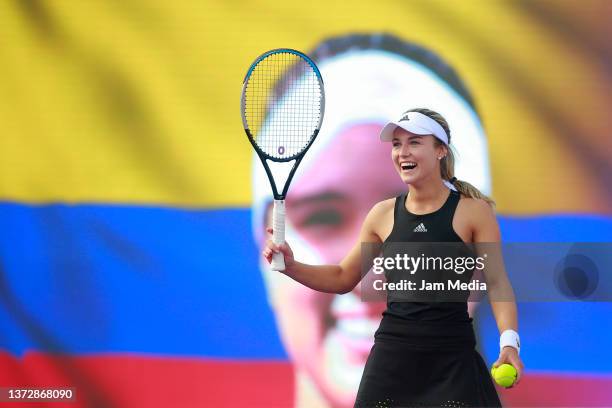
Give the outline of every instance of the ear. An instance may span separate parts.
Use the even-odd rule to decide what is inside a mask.
[[[440,144],[436,149],[436,158],[439,157],[443,157],[447,156],[448,152],[448,147],[442,144]]]

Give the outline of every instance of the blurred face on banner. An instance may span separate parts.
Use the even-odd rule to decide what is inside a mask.
[[[313,264],[337,264],[355,243],[364,218],[375,203],[396,196],[408,189],[395,170],[391,157],[391,143],[380,143],[378,135],[383,125],[409,108],[426,107],[441,113],[449,122],[454,146],[458,152],[456,172],[459,178],[469,181],[486,194],[490,194],[490,177],[486,139],[478,117],[470,105],[453,88],[431,69],[413,59],[390,50],[352,49],[316,61],[322,73],[326,95],[326,109],[321,131],[296,173],[286,200],[286,240],[291,246],[298,261]],[[294,281],[281,273],[271,271],[262,256],[260,264],[283,343],[296,369],[296,403],[301,407],[323,402],[331,406],[352,406],[367,357],[373,344],[373,336],[386,304],[360,301],[359,284],[352,293],[338,295],[316,292]],[[258,158],[254,156],[253,163],[254,185],[253,231],[260,248],[266,240],[265,225],[271,225],[272,198],[269,182]]]

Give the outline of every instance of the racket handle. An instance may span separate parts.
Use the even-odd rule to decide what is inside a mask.
[[[274,200],[273,215],[273,242],[277,245],[282,245],[285,241],[285,204],[284,200]],[[284,271],[285,269],[284,254],[279,252],[273,254],[271,265],[271,269],[274,271]]]

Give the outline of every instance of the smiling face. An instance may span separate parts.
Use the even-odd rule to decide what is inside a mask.
[[[355,243],[364,217],[376,202],[407,192],[407,181],[420,180],[426,166],[432,175],[439,160],[432,151],[429,163],[415,151],[408,156],[417,164],[418,177],[402,173],[397,162],[389,160],[390,143],[381,143],[379,138],[382,127],[401,110],[411,106],[427,106],[442,113],[449,122],[460,124],[454,132],[457,150],[464,151],[466,161],[459,161],[457,170],[485,192],[490,188],[486,139],[477,114],[448,82],[426,64],[416,63],[413,58],[389,50],[363,49],[356,43],[347,52],[318,62],[322,75],[326,81],[325,119],[322,131],[297,170],[286,199],[286,240],[291,246],[298,261],[310,264],[337,264]],[[359,382],[385,303],[362,302],[358,289],[343,296],[316,292],[277,272],[272,272],[264,258],[260,256],[260,266],[282,340],[296,371],[296,407],[321,406],[352,407]],[[272,218],[269,181],[258,157],[253,155],[253,227],[257,242],[263,247],[266,237],[264,224]],[[429,148],[434,149],[431,136],[424,136],[422,143],[429,141]],[[435,56],[436,67],[441,59]],[[418,50],[419,61],[424,54]]]
[[[446,147],[436,141],[435,136],[429,135],[416,135],[399,127],[394,130],[393,135],[391,157],[396,170],[405,184],[418,185],[429,182],[436,178],[440,177],[439,157],[444,157],[447,153]]]
[[[337,264],[355,243],[364,217],[375,203],[403,192],[406,187],[396,175],[388,158],[390,145],[379,141],[380,123],[361,123],[344,128],[316,159],[312,166],[305,168],[292,185],[286,200],[287,226],[286,238],[300,261],[318,264]],[[306,373],[324,397],[335,407],[353,407],[355,395],[367,357],[373,344],[373,336],[386,304],[382,302],[362,302],[357,288],[351,293],[340,295],[317,292],[277,273],[273,276],[273,306],[284,343],[297,369]]]

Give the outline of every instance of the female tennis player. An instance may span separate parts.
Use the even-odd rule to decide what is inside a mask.
[[[401,179],[408,187],[408,192],[397,197],[377,203],[365,217],[357,243],[338,265],[309,265],[296,261],[288,242],[279,247],[268,239],[262,255],[270,262],[274,252],[284,254],[286,266],[285,275],[315,290],[331,293],[348,293],[361,281],[361,243],[410,242],[499,242],[500,235],[491,200],[470,184],[454,177],[454,158],[450,143],[450,129],[442,115],[427,109],[413,109],[404,113],[400,119],[386,125],[380,135],[381,140],[392,142],[392,161]],[[356,407],[381,406],[501,406],[486,365],[476,349],[472,321],[467,313],[467,302],[388,302],[364,371],[355,403]],[[507,362],[517,369],[517,385],[522,374],[523,364],[519,357],[519,343],[516,303],[512,301],[490,301],[500,332],[500,355],[494,366]],[[505,275],[488,283],[488,293],[512,290]]]

